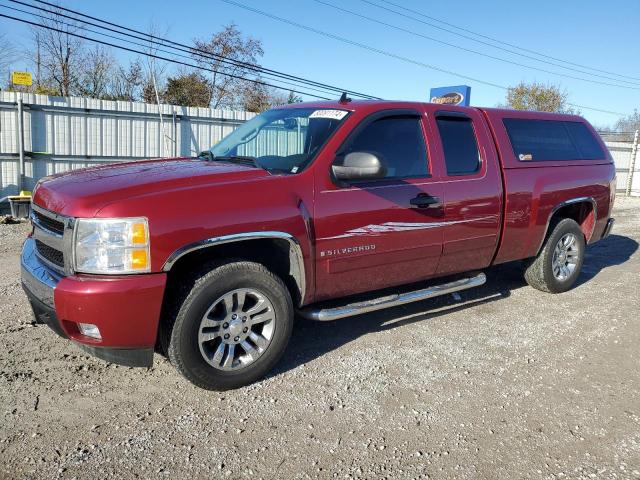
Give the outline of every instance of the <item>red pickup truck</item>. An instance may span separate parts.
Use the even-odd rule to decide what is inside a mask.
[[[38,320],[106,361],[133,366],[152,366],[154,348],[164,352],[179,371],[194,384],[209,389],[231,389],[256,381],[274,366],[287,346],[296,314],[313,320],[332,320],[471,288],[486,282],[482,270],[492,265],[524,259],[526,280],[531,286],[554,294],[568,290],[577,280],[587,245],[606,237],[611,230],[616,175],[611,156],[593,128],[580,116],[437,105],[420,102],[347,101],[302,103],[267,111],[247,122],[197,158],[161,159],[92,168],[56,175],[38,183],[32,203],[33,231],[22,247],[22,283]]]

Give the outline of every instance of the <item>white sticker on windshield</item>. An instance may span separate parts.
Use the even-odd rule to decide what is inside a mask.
[[[343,110],[328,109],[324,110],[317,110],[312,113],[308,118],[322,118],[329,119],[340,120],[346,116],[348,112]]]

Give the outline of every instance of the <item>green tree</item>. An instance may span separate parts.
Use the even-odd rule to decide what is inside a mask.
[[[535,82],[527,84],[521,81],[521,83],[508,89],[506,100],[506,107],[521,110],[563,113],[577,113],[577,111],[568,104],[568,93],[559,87],[554,85]]]
[[[244,110],[252,112],[259,113],[269,109],[280,105],[284,105],[288,103],[297,103],[302,100],[291,93],[286,96],[274,89],[261,84],[246,82],[245,88],[242,94],[242,100],[239,106]]]
[[[288,95],[286,103],[289,104],[300,103],[304,100],[300,96],[296,94],[292,91],[290,91]]]
[[[211,89],[205,77],[198,73],[190,73],[168,78],[166,89],[163,93],[163,101],[175,105],[195,107],[208,107],[211,100]]]

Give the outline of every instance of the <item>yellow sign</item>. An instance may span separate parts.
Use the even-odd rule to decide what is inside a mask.
[[[32,75],[28,72],[12,72],[12,84],[15,85],[31,86],[33,83]]]

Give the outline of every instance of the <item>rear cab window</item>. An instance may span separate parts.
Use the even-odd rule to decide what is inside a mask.
[[[444,153],[446,171],[448,176],[472,175],[479,172],[481,164],[479,149],[471,118],[464,115],[457,115],[442,113],[436,114],[436,121]]]
[[[516,159],[522,162],[552,161],[591,160],[602,160],[608,158],[598,141],[584,123],[579,121],[530,119],[514,118],[504,118],[503,123],[506,130]]]

